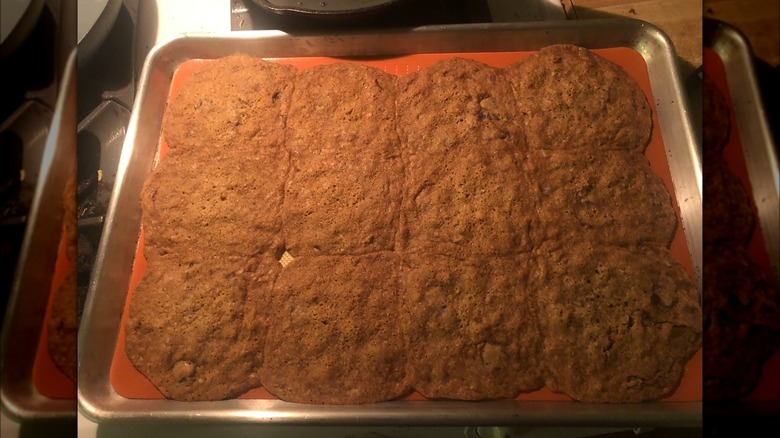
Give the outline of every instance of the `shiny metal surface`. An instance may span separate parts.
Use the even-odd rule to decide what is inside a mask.
[[[47,398],[38,393],[32,381],[32,370],[51,285],[63,221],[62,201],[65,184],[70,173],[75,171],[76,137],[76,51],[72,50],[69,57],[43,156],[38,182],[33,199],[2,332],[2,348],[0,359],[2,363],[2,384],[0,396],[4,410],[15,419],[21,421],[45,419],[76,418],[75,400],[58,400]]]
[[[723,61],[735,117],[752,190],[752,195],[757,208],[761,228],[770,260],[775,281],[776,287],[780,287],[780,173],[775,145],[771,134],[756,77],[752,51],[746,37],[735,28],[725,23],[705,18],[703,41],[704,46],[715,51]]]
[[[451,401],[396,401],[356,406],[332,406],[292,404],[277,400],[230,400],[215,402],[180,402],[169,400],[136,400],[123,398],[112,390],[109,374],[140,227],[140,192],[156,158],[162,119],[173,71],[184,61],[195,58],[215,58],[239,52],[265,58],[319,56],[388,56],[417,53],[535,50],[554,43],[571,43],[591,48],[632,47],[646,59],[656,107],[687,238],[697,272],[701,271],[701,178],[700,163],[686,107],[674,51],[668,37],[650,24],[633,20],[596,20],[575,22],[435,26],[367,34],[349,34],[320,36],[290,35],[276,31],[253,31],[186,36],[156,45],[145,62],[101,242],[79,336],[79,404],[82,414],[98,422],[126,423],[140,420],[326,425],[473,425],[478,424],[636,427],[641,426],[697,426],[701,424],[701,402],[670,402],[623,405],[607,405],[570,402],[530,402],[508,401],[465,402]]]

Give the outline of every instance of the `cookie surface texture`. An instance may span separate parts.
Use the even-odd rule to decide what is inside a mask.
[[[514,88],[518,107],[530,147],[538,149],[558,149],[569,150],[581,148],[614,149],[641,151],[647,146],[652,128],[651,111],[644,94],[637,84],[622,68],[584,48],[567,45],[555,45],[544,48],[526,59],[507,68]]]
[[[400,259],[391,252],[356,256],[318,256],[297,258],[284,268],[274,288],[273,314],[265,344],[265,358],[261,374],[263,384],[269,392],[285,401],[318,404],[355,404],[376,402],[400,397],[410,391],[406,375],[406,351],[398,321],[398,274]]]

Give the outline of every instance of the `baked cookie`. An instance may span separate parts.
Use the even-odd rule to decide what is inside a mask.
[[[709,245],[720,244],[745,247],[752,235],[755,219],[753,209],[748,193],[739,180],[730,170],[726,162],[718,158],[713,158],[704,161],[704,181],[703,238],[704,243]]]
[[[534,298],[527,282],[530,269],[529,256],[459,260],[440,256],[418,255],[408,257],[404,265],[400,318],[409,350],[409,363],[415,389],[428,398],[475,400],[515,397],[519,392],[539,389],[543,384],[539,361],[540,336],[536,322]]]
[[[538,211],[540,223],[534,241],[540,246],[547,243],[548,249],[566,247],[574,240],[587,240],[598,244],[631,245],[646,243],[667,247],[674,236],[677,220],[669,195],[661,179],[652,170],[643,155],[624,151],[603,151],[579,150],[570,152],[558,151],[533,151],[528,160],[534,180],[538,183],[541,199]]]
[[[57,288],[47,324],[47,345],[50,357],[57,367],[75,383],[77,379],[77,337],[79,326],[79,317],[77,299],[77,277],[76,273],[77,251],[76,184],[75,169],[66,182],[63,192],[63,219],[62,236],[65,240],[65,257],[70,268],[65,277]]]
[[[406,350],[398,322],[398,274],[400,259],[390,251],[360,256],[321,256],[297,258],[283,269],[273,290],[273,314],[265,344],[265,358],[261,372],[262,382],[268,391],[285,401],[320,404],[353,404],[370,403],[398,398],[410,391],[406,375]]]
[[[286,184],[283,214],[286,249],[295,257],[306,255],[358,254],[393,249],[395,244],[403,170],[395,127],[394,78],[380,70],[356,64],[338,63],[305,69],[296,76],[296,89],[293,93],[287,127],[287,146],[290,150],[292,170]]]
[[[236,150],[215,151],[210,160],[199,159],[186,150],[172,150],[151,174],[142,193],[142,221],[145,233],[145,254],[148,260],[160,254],[201,254],[212,257],[237,256],[252,256],[262,252],[279,253],[281,246],[281,212],[284,182],[288,171],[288,154],[281,148],[256,148],[252,154],[241,154]]]
[[[685,364],[699,347],[701,332],[701,312],[697,291],[686,272],[667,250],[651,248],[591,247],[584,245],[572,245],[564,251],[548,253],[539,258],[539,268],[532,284],[538,292],[538,312],[543,342],[542,357],[547,387],[554,391],[565,393],[578,401],[624,403],[659,399],[672,393],[682,378]]]
[[[402,236],[408,252],[444,255],[461,258],[502,256],[529,252],[532,248],[531,231],[537,224],[535,209],[537,193],[527,175],[519,170],[509,154],[491,156],[474,143],[468,150],[466,145],[445,162],[430,162],[431,171],[420,166],[419,173],[407,168],[405,196],[403,208]]]
[[[780,340],[780,296],[758,266],[752,261],[744,250],[710,246],[705,248],[704,259],[704,347],[706,352],[703,365],[704,377],[704,400],[711,401],[733,399],[748,395],[752,391],[760,377],[764,363],[777,347]]]
[[[651,110],[644,94],[638,85],[621,67],[583,48],[569,45],[554,45],[546,47],[526,59],[507,68],[506,73],[513,85],[519,113],[530,147],[537,149],[560,149],[569,150],[581,148],[630,150],[642,152],[649,142],[652,128]]]
[[[56,290],[50,316],[47,323],[48,349],[50,356],[56,367],[64,373],[74,384],[77,380],[77,339],[79,324],[77,314],[76,273],[74,269],[65,278]]]
[[[168,398],[183,401],[218,400],[236,397],[247,390],[260,386],[259,369],[262,363],[263,345],[267,324],[266,315],[270,290],[281,265],[273,258],[260,258],[239,264],[233,263],[226,269],[197,257],[186,258],[158,257],[149,269],[133,294],[126,326],[125,350],[133,365],[143,374]]]
[[[267,145],[279,145],[283,141],[285,117],[293,85],[294,67],[245,56],[230,56],[207,62],[204,66],[187,77],[166,110],[163,122],[163,136],[171,149],[206,149],[213,153],[213,149],[226,148],[241,150],[255,150],[254,141],[260,141]]]
[[[404,157],[409,172],[419,174],[421,168],[430,170],[431,163],[445,163],[450,161],[450,156],[459,149],[470,149],[477,145],[491,155],[500,155],[509,151],[520,161],[527,150],[511,86],[502,70],[470,59],[452,58],[398,78],[397,114],[399,135],[404,146]],[[495,148],[500,149],[492,153]]]
[[[720,91],[712,80],[707,75],[703,75],[703,91],[702,95],[703,103],[702,107],[703,115],[703,143],[705,154],[705,160],[708,158],[716,158],[721,156],[725,147],[728,142],[730,131],[730,112],[725,97]]]

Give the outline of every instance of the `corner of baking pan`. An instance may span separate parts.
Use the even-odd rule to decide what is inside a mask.
[[[669,163],[677,201],[683,221],[684,233],[690,252],[696,276],[697,287],[701,293],[703,285],[702,258],[702,233],[703,181],[701,155],[701,145],[694,133],[688,98],[680,73],[677,55],[670,37],[660,29],[652,24],[637,20],[631,20],[637,26],[635,38],[629,45],[644,58],[649,70],[656,68],[660,68],[668,72],[670,76],[661,78],[651,76],[651,86],[664,142]],[[692,170],[694,175],[692,182],[686,173]],[[661,90],[671,90],[662,94]]]

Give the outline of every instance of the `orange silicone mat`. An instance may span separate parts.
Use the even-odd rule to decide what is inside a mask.
[[[739,180],[750,195],[750,201],[756,218],[758,218],[756,205],[752,197],[752,187],[750,181],[734,112],[734,107],[729,88],[724,64],[716,52],[708,48],[703,48],[703,71],[713,82],[715,86],[724,96],[728,107],[731,127],[727,144],[724,150],[723,156],[730,170]],[[743,399],[747,401],[775,401],[780,400],[780,350],[776,350],[764,365],[761,377],[752,393]],[[771,283],[774,278],[769,257],[761,227],[760,221],[756,220],[756,224],[747,248],[748,255],[763,271]]]
[[[422,54],[380,59],[344,59],[316,57],[268,59],[276,62],[293,65],[300,69],[318,65],[339,62],[354,62],[378,68],[395,75],[403,75],[426,67],[440,60],[455,57],[469,58],[497,67],[504,67],[530,56],[534,52],[492,52],[488,53],[468,53]],[[137,371],[127,357],[124,347],[125,334],[124,327],[132,295],[146,270],[146,261],[143,255],[143,229],[137,247],[133,269],[110,374],[111,383],[117,393],[124,397],[134,399],[160,399],[165,397],[141,373]],[[650,143],[646,151],[646,156],[653,170],[660,176],[671,196],[679,223],[682,224],[666,155],[654,107],[647,67],[641,55],[629,48],[610,48],[593,50],[597,54],[621,66],[637,81],[653,108],[653,131]],[[677,390],[665,400],[684,401],[699,401],[702,397],[701,349],[687,364],[685,374]],[[679,225],[671,246],[672,253],[685,268],[691,277],[696,279],[682,225]],[[173,77],[169,97],[169,101],[175,96],[185,78],[209,61],[205,60],[190,60],[180,65]],[[568,396],[545,389],[517,396],[517,400],[572,400]],[[242,399],[276,399],[263,388],[255,388],[238,397]],[[163,160],[168,149],[163,137],[160,142],[159,159]],[[409,400],[426,400],[418,393],[414,392],[405,399]]]
[[[48,344],[48,331],[47,326],[50,318],[55,295],[57,290],[69,271],[76,268],[66,255],[67,239],[63,231],[58,249],[54,275],[52,279],[45,315],[43,321],[35,358],[33,366],[32,381],[37,391],[43,396],[54,399],[76,399],[76,384],[55,365],[49,353]]]

